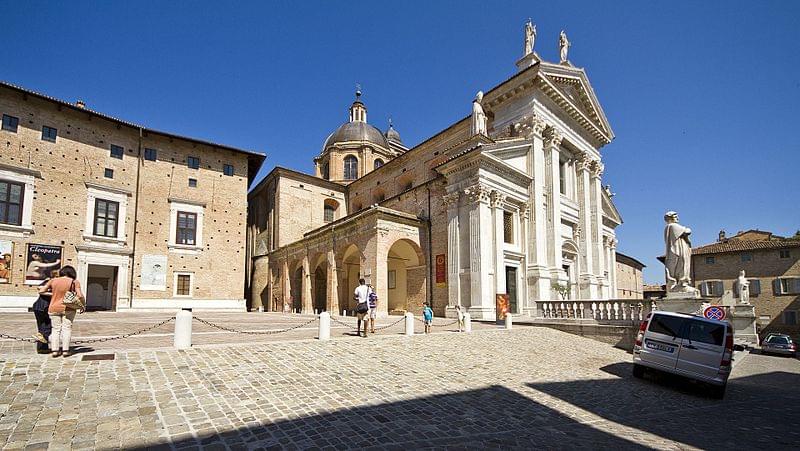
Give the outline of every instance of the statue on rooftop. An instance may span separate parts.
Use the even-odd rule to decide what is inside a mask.
[[[479,90],[473,102],[472,114],[471,129],[472,135],[479,135],[477,134],[487,135],[487,117],[484,111],[481,103],[483,98],[483,93]]]
[[[570,41],[568,39],[564,30],[560,32],[559,44],[560,54],[560,62],[565,64],[568,60],[568,52],[571,45]]]
[[[534,48],[537,32],[536,27],[529,18],[525,26],[525,36],[524,57],[532,53]]]

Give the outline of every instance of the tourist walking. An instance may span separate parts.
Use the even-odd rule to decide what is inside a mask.
[[[75,269],[71,266],[63,266],[59,272],[59,277],[50,280],[38,289],[40,293],[51,292],[51,298],[48,311],[52,324],[52,330],[50,336],[50,347],[53,357],[57,357],[63,354],[66,357],[70,356],[70,341],[73,322],[77,312],[82,311],[85,300]],[[76,304],[73,300],[77,298],[80,302]]]
[[[433,312],[430,307],[428,302],[424,302],[423,314],[424,330],[425,334],[429,334],[431,332],[431,328],[433,319]]]
[[[461,306],[456,304],[455,308],[457,317],[458,325],[459,332],[462,332],[465,327],[465,319],[463,310]]]
[[[368,301],[369,305],[369,318],[370,330],[373,335],[375,332],[375,324],[377,316],[377,310],[378,296],[373,287],[368,285],[369,289]]]
[[[33,335],[37,342],[36,347],[38,353],[43,354],[50,352],[49,345],[49,339],[51,331],[51,321],[48,312],[51,293],[50,292],[40,293],[37,299],[32,306],[32,309],[36,319],[37,325],[37,332]],[[50,280],[48,278],[39,285],[44,286]]]
[[[354,299],[356,302],[357,326],[357,333],[360,337],[361,331],[361,324],[363,319],[364,325],[364,337],[367,338],[368,326],[368,322],[369,304],[368,304],[370,289],[366,284],[365,279],[361,278],[359,281],[359,286],[354,289]]]

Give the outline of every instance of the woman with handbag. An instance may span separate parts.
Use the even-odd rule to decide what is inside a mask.
[[[63,266],[59,272],[59,277],[52,279],[39,289],[40,294],[49,291],[52,293],[48,312],[51,319],[52,329],[50,336],[52,356],[57,357],[63,354],[66,358],[70,356],[70,343],[72,324],[78,311],[82,312],[85,307],[85,300],[75,269],[71,266]]]

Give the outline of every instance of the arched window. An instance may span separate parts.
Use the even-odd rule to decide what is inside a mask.
[[[344,158],[344,180],[356,180],[358,173],[358,161],[356,157],[351,155]]]
[[[328,162],[325,162],[322,167],[322,177],[325,179],[329,179],[329,169]]]
[[[333,206],[325,203],[324,208],[324,222],[332,222],[334,219],[334,214],[335,210]]]
[[[384,161],[380,159],[376,159],[374,162],[374,169],[377,169],[384,165]]]

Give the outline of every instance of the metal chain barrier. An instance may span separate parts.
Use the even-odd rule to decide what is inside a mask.
[[[374,328],[376,332],[382,330],[387,329],[398,324],[403,321],[404,321],[405,317],[400,317],[398,320],[390,324]],[[332,322],[348,328],[356,329],[356,325],[346,323],[341,321],[334,317],[330,317]]]
[[[346,327],[355,329],[356,327],[356,325],[352,324],[344,323],[346,322],[341,321],[335,317],[331,316],[331,318],[330,318],[332,322],[340,325]]]
[[[198,317],[193,317],[193,319],[210,327],[229,332],[242,334],[255,335],[269,335],[287,332],[298,329],[318,321],[318,317],[315,317],[304,323],[293,326],[283,329],[270,330],[252,331],[247,331],[239,330],[224,326],[219,325],[202,319]]]
[[[155,329],[175,320],[176,316],[174,316],[161,322],[151,326],[129,333],[117,336],[93,339],[77,340],[73,340],[72,343],[77,344],[83,344],[98,343],[128,338],[137,335],[142,334],[148,331]]]
[[[38,341],[32,338],[19,337],[0,333],[0,338],[2,338],[19,341],[33,343]]]
[[[442,324],[438,324],[434,323],[431,325],[438,327],[447,327],[458,323],[459,321],[457,318],[456,320],[446,323]],[[420,318],[415,316],[415,318],[414,319],[424,324],[424,320]]]
[[[400,317],[398,320],[391,324],[378,327],[375,328],[375,332],[376,331],[387,329],[396,325],[405,320],[405,317]]]

